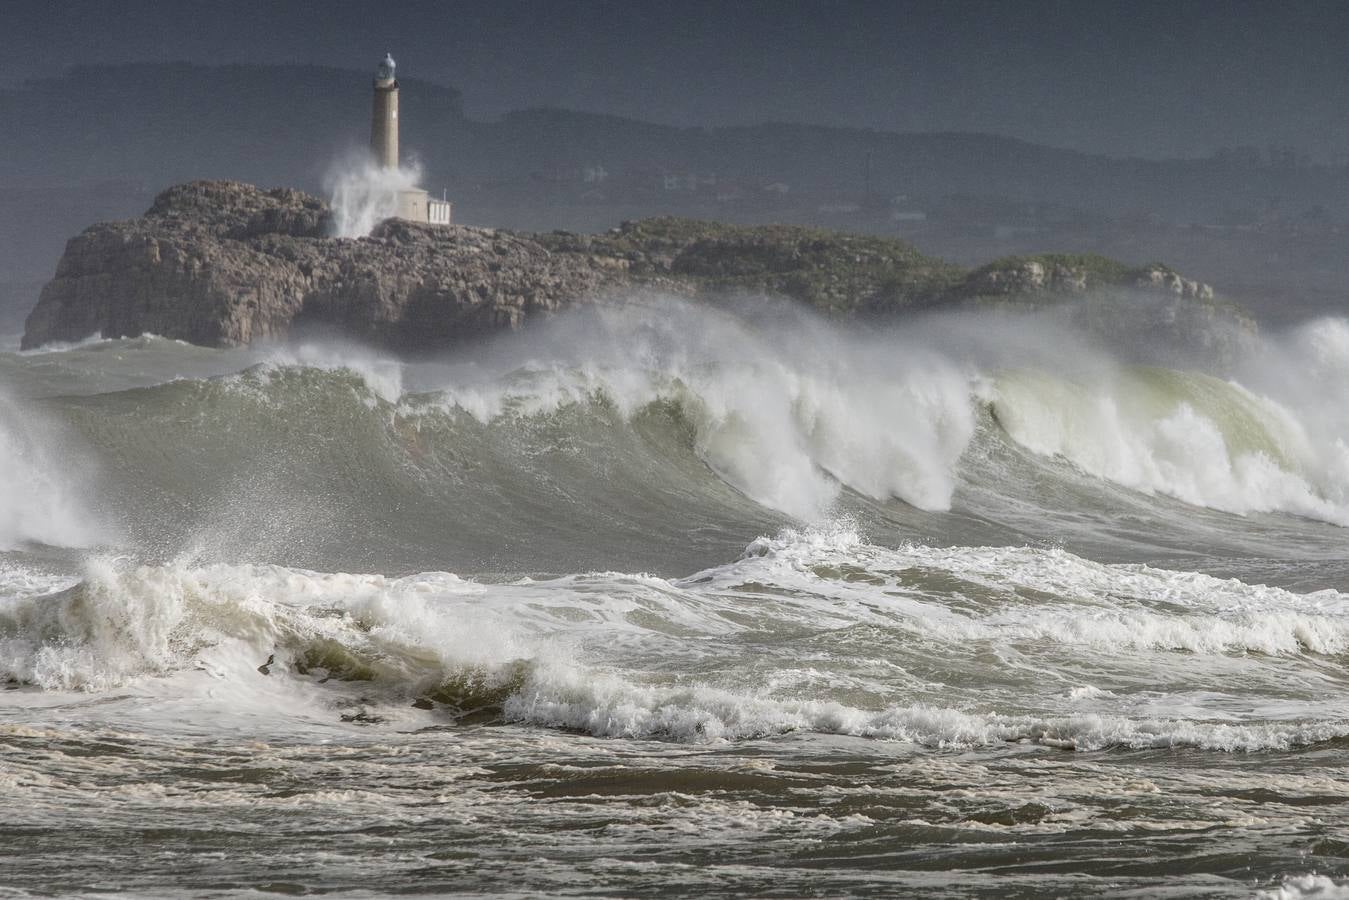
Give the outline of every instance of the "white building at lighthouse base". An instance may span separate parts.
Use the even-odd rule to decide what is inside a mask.
[[[411,188],[398,191],[395,216],[409,221],[441,225],[451,224],[452,204],[444,200],[431,198],[426,190],[418,188]]]

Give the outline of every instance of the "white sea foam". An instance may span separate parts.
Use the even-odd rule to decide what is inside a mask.
[[[1307,595],[1142,566],[1101,566],[1058,551],[985,548],[872,548],[844,527],[757,540],[740,561],[677,582],[611,572],[487,586],[438,572],[406,577],[317,573],[272,566],[140,566],[112,561],[93,562],[80,585],[47,597],[16,590],[0,602],[0,674],[54,690],[97,690],[201,668],[230,686],[230,703],[275,705],[275,683],[305,684],[301,666],[358,666],[373,682],[359,691],[406,706],[406,696],[456,684],[518,723],[583,730],[597,736],[703,742],[813,732],[909,742],[928,747],[989,747],[1015,741],[1078,749],[1185,746],[1224,751],[1279,750],[1349,736],[1349,716],[1340,702],[1285,697],[1235,718],[1220,696],[1191,692],[1137,699],[1112,687],[1153,677],[1156,651],[1184,650],[1194,655],[1339,653],[1349,646],[1349,598],[1333,592]],[[830,642],[830,650],[762,656],[766,667],[745,667],[742,636],[847,632],[860,624],[892,629],[886,675],[866,674],[847,642]],[[910,652],[967,662],[970,692],[912,680],[892,663]],[[1029,694],[987,661],[1022,643],[1047,689]],[[1285,670],[1235,657],[1220,668],[1248,689],[1266,679],[1285,682]],[[973,586],[963,602],[947,580],[941,594],[896,577],[903,572],[957,574]],[[1101,686],[1068,690],[1051,673],[1091,665]],[[277,681],[260,682],[255,668],[270,656]],[[669,679],[670,667],[725,674]],[[830,573],[843,563],[867,578],[847,580]],[[787,662],[804,669],[800,678],[778,678]],[[992,593],[980,601],[972,588],[982,583]],[[1203,683],[1199,662],[1183,666]]]
[[[1288,877],[1277,887],[1262,891],[1257,895],[1260,900],[1333,900],[1349,900],[1349,881],[1337,880],[1328,876],[1313,873]]]
[[[998,643],[1036,639],[1096,647],[1116,653],[1132,649],[1164,649],[1206,654],[1252,651],[1269,654],[1340,653],[1349,648],[1349,596],[1331,590],[1301,595],[1279,588],[1139,565],[1110,565],[1089,561],[1063,550],[1024,547],[948,548],[913,545],[892,549],[867,545],[855,530],[845,525],[784,533],[752,542],[741,561],[688,579],[729,591],[744,583],[771,583],[811,597],[828,588],[834,612],[845,608],[855,618],[909,628],[924,635],[957,641],[982,640]],[[943,580],[926,589],[923,578],[938,572],[958,577],[959,581]],[[867,577],[850,580],[841,577],[841,565]],[[822,586],[820,571],[840,571]],[[950,606],[953,589],[963,601],[957,609]]]
[[[1139,719],[1103,715],[1035,716],[966,711],[926,705],[893,706],[876,713],[829,701],[794,701],[747,696],[742,693],[706,688],[640,688],[616,679],[565,677],[573,673],[544,673],[505,703],[509,717],[533,724],[572,728],[605,737],[657,738],[688,742],[749,739],[793,732],[811,732],[900,741],[941,749],[989,747],[1012,743],[1031,743],[1066,749],[1193,747],[1227,752],[1281,750],[1349,736],[1349,721],[1289,722],[1243,725],[1170,719]]]
[[[100,332],[95,332],[80,340],[51,342],[20,352],[25,356],[37,356],[55,353],[61,353],[83,349],[111,340],[119,339],[105,339]]]
[[[317,642],[330,641],[369,660],[390,679],[410,681],[436,674],[435,661],[463,669],[504,664],[531,652],[518,648],[489,611],[468,615],[462,607],[452,620],[443,602],[448,598],[469,598],[482,590],[447,573],[431,573],[398,580],[375,575],[326,574],[269,566],[192,566],[184,559],[165,566],[130,565],[106,558],[89,561],[83,581],[59,595],[0,597],[0,673],[50,689],[104,690],[141,676],[162,675],[201,665],[227,672],[248,671],[280,648],[297,654]],[[427,606],[426,597],[440,598],[441,607]]]

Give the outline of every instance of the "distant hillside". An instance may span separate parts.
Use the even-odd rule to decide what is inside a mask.
[[[964,193],[1034,194],[1042,197],[1083,199],[1082,193],[1108,173],[1156,175],[1158,164],[1119,161],[979,134],[901,134],[786,124],[723,128],[676,128],[615,117],[553,109],[527,109],[488,123],[464,119],[459,91],[409,77],[400,78],[404,153],[422,158],[431,183],[460,187],[466,182],[550,178],[598,164],[616,178],[643,172],[693,173],[766,183],[780,181],[799,189],[864,190],[869,156],[872,190],[878,194],[936,188]],[[156,187],[194,177],[228,177],[317,187],[326,169],[344,148],[362,148],[368,137],[369,72],[310,66],[204,66],[180,63],[77,67],[60,76],[33,80],[16,90],[0,91],[0,118],[25,125],[0,134],[0,185],[61,186],[87,182],[144,181]]]
[[[555,109],[523,110],[490,122],[465,119],[459,91],[410,77],[402,78],[403,150],[423,163],[426,188],[450,192],[459,222],[536,230],[600,230],[627,219],[670,214],[745,223],[789,222],[880,233],[900,231],[906,214],[925,224],[922,235],[903,231],[928,250],[976,263],[1013,251],[1094,250],[1138,262],[1161,255],[1204,277],[1230,279],[1209,261],[1252,260],[1251,240],[1237,232],[1186,237],[1187,256],[1159,252],[1139,237],[1198,222],[1256,223],[1278,210],[1349,219],[1349,176],[1346,171],[1263,165],[1241,156],[1189,161],[1149,161],[1084,154],[983,134],[902,134],[775,123],[725,128],[681,128]],[[0,282],[28,284],[50,276],[67,236],[89,221],[136,215],[165,185],[204,177],[292,185],[321,194],[325,172],[346,153],[361,152],[368,139],[369,72],[306,66],[204,66],[184,63],[81,67],[0,93],[0,168]],[[1229,277],[1259,290],[1295,282],[1271,267],[1277,254]],[[1334,285],[1347,257],[1334,243],[1317,261],[1319,284]],[[1213,252],[1214,245],[1243,240],[1239,252]],[[1127,233],[1109,223],[1130,222]]]

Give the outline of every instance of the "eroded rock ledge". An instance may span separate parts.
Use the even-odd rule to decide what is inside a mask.
[[[323,201],[292,189],[262,190],[246,184],[216,181],[181,184],[163,192],[143,217],[95,225],[74,237],[26,323],[23,345],[151,333],[211,347],[285,337],[301,324],[327,325],[364,341],[403,350],[429,350],[486,332],[515,326],[579,301],[598,300],[638,286],[689,295],[745,291],[789,296],[827,312],[879,315],[959,304],[1053,304],[1105,294],[1117,315],[1141,293],[1158,328],[1198,335],[1218,322],[1249,333],[1254,327],[1240,312],[1215,301],[1212,289],[1157,265],[1136,269],[1098,257],[1043,256],[1002,260],[970,272],[925,255],[902,241],[792,226],[747,227],[669,218],[631,222],[602,235],[526,234],[462,226],[436,227],[389,219],[360,240],[328,237],[331,214]]]
[[[259,339],[284,337],[299,319],[328,323],[372,342],[396,346],[428,346],[463,333],[515,325],[535,310],[551,310],[572,299],[595,292],[605,283],[604,271],[583,256],[552,254],[534,241],[499,231],[461,227],[429,227],[399,220],[386,220],[367,239],[328,238],[329,212],[323,201],[290,189],[265,191],[236,182],[198,182],[167,189],[141,219],[94,225],[70,241],[54,275],[26,323],[24,347],[99,334],[112,337],[152,333],[209,346],[245,344]]]

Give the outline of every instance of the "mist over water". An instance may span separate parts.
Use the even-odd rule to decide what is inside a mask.
[[[326,828],[325,853],[359,853],[372,834],[431,867],[455,847],[454,870],[436,889],[491,890],[505,865],[522,891],[575,882],[587,893],[697,882],[708,893],[808,893],[822,882],[847,892],[942,895],[956,877],[974,893],[1237,893],[1340,884],[1335,834],[1349,731],[1345,415],[1335,387],[1349,377],[1349,324],[1330,318],[1270,337],[1234,371],[1157,365],[1155,354],[1118,354],[1057,316],[982,313],[915,318],[892,328],[857,328],[765,300],[703,305],[647,294],[571,312],[440,359],[411,361],[332,340],[213,352],[151,337],[0,356],[17,398],[0,405],[7,518],[0,520],[0,711],[1,797],[32,828],[66,829],[72,807],[97,829],[204,817],[235,835],[261,826],[279,842],[247,861],[225,851],[200,883],[250,884],[254,866],[304,868],[314,851],[283,836]],[[389,888],[425,889],[400,861],[374,853]],[[86,785],[118,772],[135,806],[106,802]],[[342,890],[358,873],[338,865],[304,877],[306,885]],[[103,748],[52,762],[33,753],[42,741]],[[128,890],[159,885],[153,865],[119,882]],[[514,834],[510,847],[485,843],[484,830]],[[34,861],[29,884],[56,876]],[[918,857],[944,867],[933,880]]]

